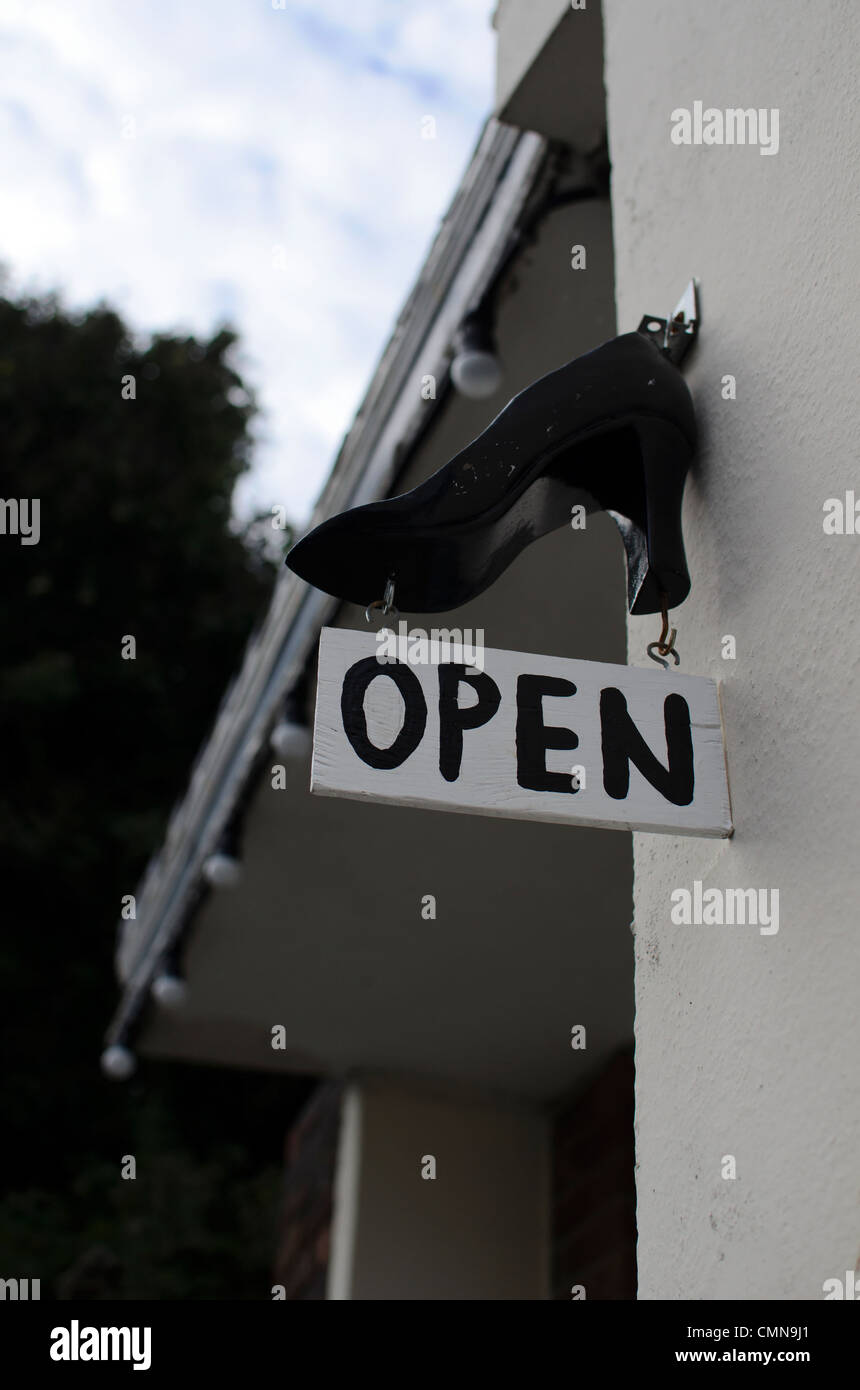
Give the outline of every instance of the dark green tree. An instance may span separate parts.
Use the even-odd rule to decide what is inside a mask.
[[[230,361],[235,334],[224,328],[207,341],[162,334],[138,343],[116,313],[103,305],[76,317],[48,298],[0,301],[0,443],[3,500],[39,499],[39,544],[0,533],[0,845],[2,1037],[0,1104],[4,1136],[0,1242],[5,1273],[44,1278],[43,1297],[75,1286],[75,1270],[112,1269],[102,1282],[127,1297],[242,1297],[253,1240],[239,1229],[262,1185],[276,1185],[278,1148],[289,1100],[275,1082],[187,1068],[153,1066],[128,1087],[109,1083],[97,1071],[102,1034],[117,997],[112,962],[121,895],[133,891],[164,826],[271,587],[274,566],[259,543],[259,519],[242,533],[231,525],[231,499],[236,481],[249,465],[254,401]],[[150,1201],[140,1180],[118,1193],[119,1155],[131,1151],[158,1176]],[[181,1252],[154,1229],[175,1198],[188,1218],[175,1224]],[[242,1085],[242,1130],[229,1124],[230,1094]],[[136,640],[136,660],[121,659],[122,638]],[[248,1106],[248,1084],[259,1093],[259,1107]],[[257,1131],[247,1129],[248,1110],[260,1116]]]

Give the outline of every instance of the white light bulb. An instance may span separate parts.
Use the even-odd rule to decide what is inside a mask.
[[[283,758],[302,758],[308,755],[312,746],[312,738],[308,726],[285,718],[279,722],[272,731],[270,742],[273,751]]]
[[[182,1005],[186,1000],[188,991],[185,981],[176,976],[166,973],[156,977],[152,983],[151,990],[153,997],[158,1004],[169,1009],[176,1008]]]
[[[476,349],[467,348],[455,357],[451,366],[451,378],[456,389],[463,395],[471,399],[483,399],[493,394],[500,386],[502,379],[502,369],[498,359],[492,352]]]
[[[227,854],[216,852],[207,858],[203,866],[203,876],[211,886],[221,888],[235,887],[241,881],[242,871],[239,861]]]
[[[123,1045],[115,1044],[110,1046],[102,1053],[100,1061],[103,1073],[112,1079],[123,1080],[131,1076],[136,1068],[136,1059],[133,1053]]]

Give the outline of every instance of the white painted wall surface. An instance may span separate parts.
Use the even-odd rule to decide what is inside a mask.
[[[527,6],[516,0],[499,0],[491,20],[498,37],[496,72],[496,90],[497,106],[503,106],[525,74],[569,8],[568,0],[530,0]]]
[[[822,1281],[854,1268],[860,1245],[860,927],[857,882],[860,769],[860,535],[824,535],[822,503],[860,486],[857,397],[859,146],[857,119],[857,56],[860,49],[860,7],[852,0],[604,0],[619,326],[633,329],[642,313],[670,309],[692,273],[702,278],[703,328],[688,370],[703,434],[695,478],[688,485],[684,521],[694,590],[677,616],[682,670],[721,678],[736,837],[718,849],[699,840],[635,836],[638,1202],[640,1298],[822,1299]],[[780,109],[780,151],[764,157],[757,148],[673,145],[669,113],[699,99],[707,106]],[[781,926],[775,935],[743,927],[674,926],[670,919],[670,893],[699,879],[707,887],[778,888]],[[629,624],[630,661],[645,664],[644,645],[657,634],[654,619]],[[721,1178],[721,1159],[731,1153],[737,1160],[737,1180]],[[737,400],[721,399],[723,374],[736,376]],[[736,636],[737,658],[721,659],[721,638]]]
[[[454,1094],[413,1081],[395,1082],[376,1077],[354,1081],[347,1093],[338,1153],[328,1291],[331,1300],[536,1300],[548,1297],[549,1138],[547,1118],[536,1110],[488,1101],[471,1093]],[[423,1158],[436,1159],[436,1178],[422,1177]]]

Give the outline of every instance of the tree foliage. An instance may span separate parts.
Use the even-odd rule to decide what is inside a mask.
[[[39,544],[0,534],[0,721],[3,773],[0,779],[0,849],[6,910],[0,936],[3,1060],[0,1083],[5,1197],[0,1205],[0,1242],[6,1274],[44,1278],[56,1294],[75,1284],[75,1270],[96,1251],[120,1270],[122,1297],[237,1296],[236,1280],[260,1254],[254,1231],[238,1229],[258,1212],[255,1183],[272,1184],[285,1117],[283,1083],[180,1067],[154,1067],[126,1088],[102,1080],[97,1067],[103,1032],[117,997],[112,962],[121,895],[132,892],[163,827],[271,587],[272,565],[259,542],[259,525],[243,536],[230,523],[233,488],[249,462],[254,401],[231,363],[234,334],[225,328],[207,340],[160,334],[141,344],[108,306],[75,317],[51,298],[0,301],[0,419],[4,499],[40,499]],[[218,1139],[238,1139],[245,1149],[219,1161],[210,1154]],[[139,1179],[120,1182],[120,1157],[137,1155]],[[229,1101],[239,1085],[246,1102],[232,1124]],[[136,637],[136,660],[121,659],[122,638]],[[256,1096],[260,1102],[256,1127],[246,1119]]]

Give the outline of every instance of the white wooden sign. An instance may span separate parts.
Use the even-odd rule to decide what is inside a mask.
[[[321,633],[311,790],[316,793],[444,810],[603,827],[722,837],[732,833],[717,684],[711,679],[648,669],[488,649],[440,647],[443,660],[387,660],[377,634],[326,628]]]

